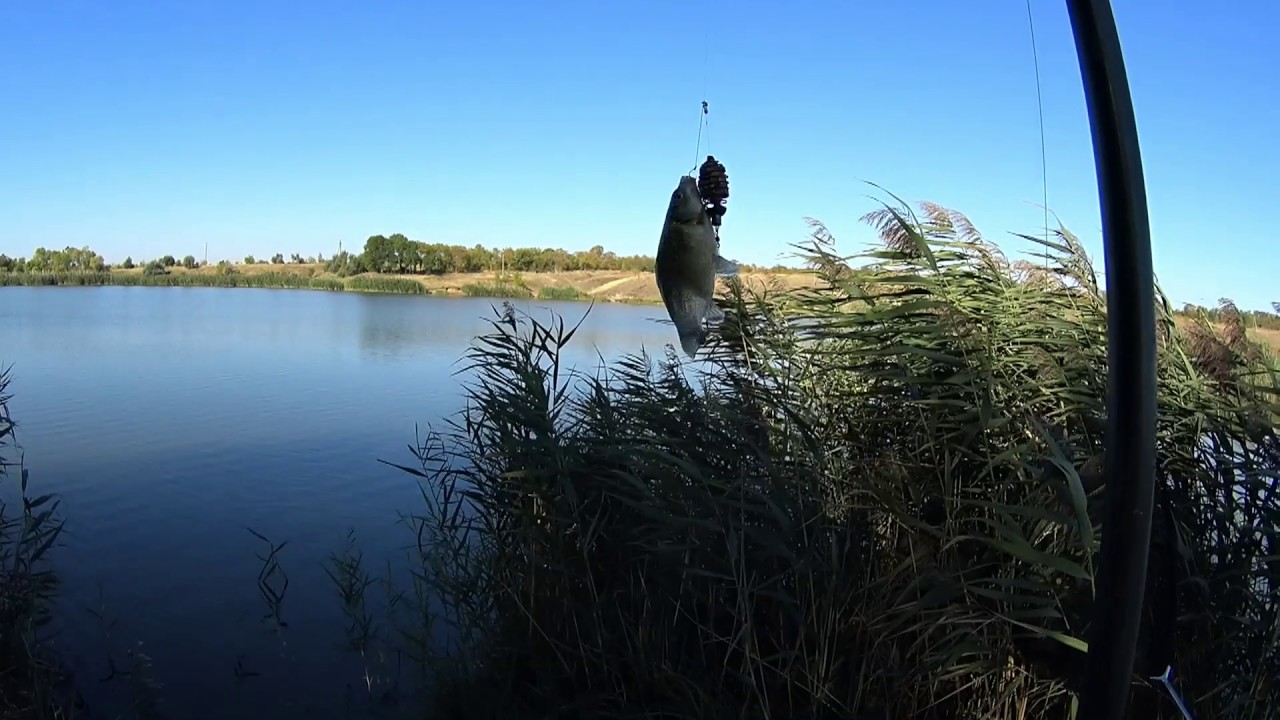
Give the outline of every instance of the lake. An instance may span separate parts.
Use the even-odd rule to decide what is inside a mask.
[[[132,699],[126,678],[106,681],[111,665],[125,670],[127,649],[138,648],[150,658],[164,716],[189,718],[270,717],[367,717],[371,711],[358,659],[338,649],[344,624],[337,595],[321,564],[354,531],[373,572],[413,539],[396,515],[423,507],[416,478],[378,462],[379,458],[414,465],[415,425],[438,424],[463,405],[456,363],[502,301],[286,290],[191,288],[24,288],[0,288],[0,367],[13,365],[10,405],[36,493],[60,492],[68,528],[53,558],[64,585],[59,607],[57,647],[84,688],[92,717],[113,717]],[[564,356],[582,368],[642,347],[657,355],[677,339],[662,307],[597,304]],[[267,546],[246,528],[286,545],[278,557],[290,583],[280,610],[287,628],[269,624],[256,581]],[[552,308],[572,326],[589,306],[529,300],[514,303],[544,320]]]

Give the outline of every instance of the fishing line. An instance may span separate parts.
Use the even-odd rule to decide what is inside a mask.
[[[1041,80],[1031,4],[1031,0],[1026,0],[1027,16],[1030,30],[1031,42],[1036,83],[1042,169],[1042,203],[1044,211],[1044,232],[1046,244],[1049,239],[1049,218],[1047,186],[1047,158]],[[1049,252],[1046,247],[1045,256],[1047,265],[1049,261]]]
[[[695,157],[694,162],[689,174],[692,175],[696,173],[701,155],[701,147],[704,128],[708,130],[708,149],[709,147],[709,124],[707,121],[709,110],[708,102],[704,99],[701,103],[700,117],[697,141],[695,148]]]
[[[710,148],[709,127],[709,105],[707,99],[707,90],[709,71],[709,58],[710,42],[708,38],[701,43],[703,48],[702,69],[701,107],[700,111],[698,132],[693,166],[689,174],[694,175],[697,171],[701,155],[704,130],[707,136],[708,153]]]

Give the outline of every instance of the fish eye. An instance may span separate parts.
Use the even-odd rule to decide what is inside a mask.
[[[675,193],[675,199],[678,200],[682,200],[684,196],[684,194],[682,190],[677,190]]]

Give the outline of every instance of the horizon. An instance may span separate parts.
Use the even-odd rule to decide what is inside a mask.
[[[209,8],[141,2],[102,5],[80,1],[0,10],[0,59],[8,105],[0,130],[9,139],[0,191],[0,254],[26,257],[36,248],[90,247],[111,263],[170,255],[236,261],[248,256],[360,252],[367,236],[400,233],[424,243],[585,250],[597,244],[619,255],[653,255],[668,197],[678,178],[711,153],[727,166],[731,193],[722,231],[723,255],[752,265],[790,264],[791,244],[807,239],[806,216],[827,224],[845,255],[860,252],[876,237],[858,217],[892,198],[869,181],[913,204],[930,200],[965,214],[1014,261],[1036,249],[1010,233],[1043,234],[1045,176],[1049,209],[1085,244],[1100,274],[1104,269],[1092,144],[1069,20],[1062,3],[1033,3],[1036,56],[1024,2],[988,9],[805,3],[803,15],[773,3],[690,3],[427,6],[402,1],[364,7],[282,1],[268,8],[233,0]],[[1247,310],[1269,310],[1280,295],[1256,268],[1280,261],[1280,251],[1234,208],[1260,206],[1269,198],[1280,149],[1270,130],[1280,125],[1280,98],[1260,92],[1280,57],[1266,30],[1280,22],[1280,8],[1254,1],[1221,13],[1207,6],[1168,7],[1148,1],[1115,6],[1142,145],[1157,280],[1175,305],[1213,306],[1225,296]],[[1044,171],[1035,64],[1038,59],[1044,123]],[[699,148],[699,112],[704,98],[711,109]]]

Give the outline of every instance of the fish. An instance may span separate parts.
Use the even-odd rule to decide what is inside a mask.
[[[716,275],[733,276],[738,273],[738,264],[719,255],[716,233],[699,191],[695,177],[686,175],[681,177],[670,198],[655,259],[655,277],[662,300],[677,331],[681,347],[691,359],[706,342],[708,324],[723,322],[724,314],[714,301]]]

